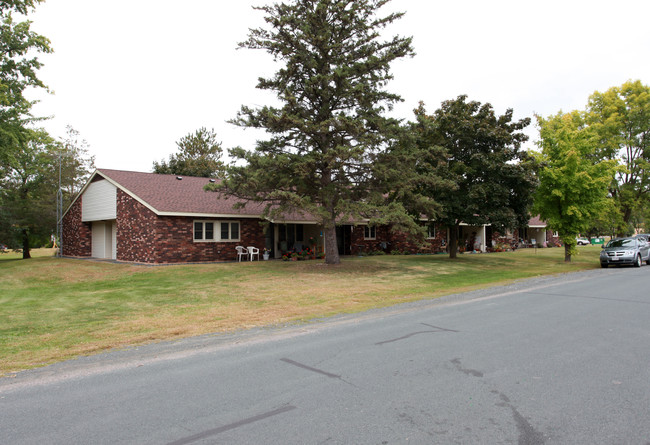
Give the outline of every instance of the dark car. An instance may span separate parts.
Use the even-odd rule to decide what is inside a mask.
[[[615,238],[604,245],[600,254],[600,261],[601,267],[605,268],[611,265],[631,264],[639,268],[644,260],[650,266],[650,244],[643,239],[627,238]]]

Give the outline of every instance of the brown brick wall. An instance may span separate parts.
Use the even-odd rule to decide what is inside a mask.
[[[118,261],[126,261],[148,263],[156,263],[155,250],[156,222],[158,217],[153,212],[118,188],[117,193],[117,231],[116,238],[117,242],[116,255]]]
[[[208,221],[220,221],[215,218],[197,218],[177,216],[158,216],[125,193],[118,189],[117,255],[117,260],[150,263],[177,263],[223,261],[237,260],[235,245],[255,246],[261,250],[265,244],[265,236],[259,219],[227,219],[231,221],[240,221],[240,242],[193,242],[193,224],[195,220]]]
[[[157,263],[201,262],[218,261],[232,261],[237,259],[237,253],[235,247],[239,245],[256,247],[260,249],[260,260],[265,243],[265,236],[259,219],[227,219],[231,221],[240,221],[240,242],[193,242],[193,224],[196,218],[186,217],[160,217],[157,223],[156,239],[155,243],[157,247],[156,258]],[[219,221],[219,219],[211,218],[199,218],[203,221]]]
[[[63,218],[62,225],[62,238],[61,242],[62,248],[62,255],[68,256],[85,257],[90,257],[92,253],[91,243],[92,237],[91,224],[82,222],[82,197],[80,197],[70,208]]]
[[[557,237],[553,236],[553,230],[547,230],[546,233],[546,237],[547,245],[551,247],[558,247],[562,246],[562,243],[559,237]]]
[[[361,251],[365,253],[373,251],[382,250],[381,243],[389,243],[390,239],[389,226],[378,226],[376,229],[376,240],[364,240],[364,226],[362,225],[357,226],[353,227],[350,238],[351,248],[350,254],[354,255],[358,255]],[[390,244],[386,244],[387,246],[386,250],[388,253],[391,249]]]
[[[447,231],[444,227],[436,226],[435,237],[431,239],[426,239],[424,246],[414,241],[409,239],[408,235],[398,232],[394,232],[392,235],[390,250],[398,250],[403,253],[406,252],[413,254],[422,253],[437,253],[446,251],[447,237]]]
[[[399,232],[392,232],[389,226],[379,226],[376,230],[376,240],[364,240],[364,226],[356,226],[351,235],[352,253],[354,255],[358,254],[362,245],[364,252],[383,250],[387,253],[397,250],[401,252],[408,252],[412,254],[421,253],[434,253],[446,251],[447,230],[438,226],[437,225],[435,239],[426,239],[426,246],[420,246],[417,242],[410,240],[407,234]],[[382,249],[381,242],[386,243],[386,248]]]

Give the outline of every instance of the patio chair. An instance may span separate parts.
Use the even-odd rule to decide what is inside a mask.
[[[250,261],[253,261],[254,255],[257,255],[258,262],[259,260],[259,255],[260,251],[259,248],[258,248],[250,246],[246,249],[248,249],[248,254],[250,257]]]
[[[241,246],[236,246],[237,256],[238,256],[238,260],[240,263],[243,256],[246,257],[247,260],[249,256],[249,252],[245,247]]]

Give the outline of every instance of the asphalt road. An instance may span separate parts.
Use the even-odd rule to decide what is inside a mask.
[[[519,282],[514,285],[325,320],[305,325],[269,328],[157,344],[84,358],[0,379],[0,444],[375,444],[650,444],[650,267],[634,268],[608,269]]]

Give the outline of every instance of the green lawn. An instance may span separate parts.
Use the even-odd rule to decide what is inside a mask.
[[[4,286],[0,298],[0,375],[103,350],[148,342],[292,321],[305,320],[341,313],[349,313],[499,284],[522,278],[597,268],[599,247],[579,247],[580,254],[569,265],[563,262],[563,249],[524,249],[514,252],[460,255],[456,261],[444,255],[381,256],[344,258],[340,266],[326,266],[320,261],[283,262],[279,261],[150,267],[104,262],[53,258],[50,251],[34,251],[31,260],[20,260],[20,254],[7,253],[0,255],[0,279]]]

